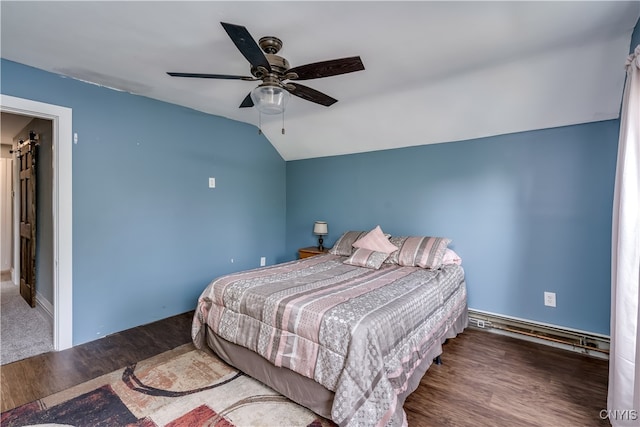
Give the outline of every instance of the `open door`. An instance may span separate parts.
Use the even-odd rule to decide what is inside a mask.
[[[73,216],[72,201],[73,197],[72,160],[73,135],[72,126],[73,110],[67,107],[6,95],[0,93],[0,111],[45,119],[53,121],[52,147],[53,187],[52,191],[53,247],[54,270],[53,274],[54,286],[53,290],[54,312],[54,346],[56,351],[64,350],[73,347]],[[15,214],[14,241],[15,253],[14,260],[16,268],[14,282],[19,283],[20,246],[19,213],[20,208],[19,204],[14,207]],[[14,187],[17,199],[19,189],[18,164],[17,158],[14,162],[16,174]]]
[[[38,145],[34,138],[30,138],[30,141],[22,142],[18,147],[18,157],[20,190],[20,294],[32,308],[36,306],[36,202],[36,166]]]

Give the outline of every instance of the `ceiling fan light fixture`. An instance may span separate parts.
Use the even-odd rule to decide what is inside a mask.
[[[281,87],[276,85],[260,85],[251,91],[251,98],[256,108],[262,113],[271,115],[280,114],[284,112],[290,97],[290,93]]]

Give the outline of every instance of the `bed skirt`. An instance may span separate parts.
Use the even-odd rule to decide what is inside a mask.
[[[219,337],[211,332],[207,327],[206,341],[209,348],[224,361],[275,390],[295,402],[330,420],[334,393],[315,381],[286,368],[274,366],[257,353]],[[442,344],[448,339],[453,338],[464,330],[468,324],[468,313],[466,305],[463,311],[449,329],[442,335],[441,339],[428,350],[427,355],[416,369],[409,381],[407,389],[398,396],[398,404],[402,406],[405,400],[418,386],[422,378],[433,362],[433,359],[442,354]]]

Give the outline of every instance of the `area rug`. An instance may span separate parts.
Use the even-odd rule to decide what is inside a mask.
[[[334,427],[334,423],[289,400],[266,386],[229,366],[213,355],[196,349],[192,344],[188,344],[47,397],[2,413],[0,423],[3,427],[48,424],[71,426],[120,426],[143,427],[166,426],[176,427],[189,426],[241,427],[246,426],[291,426]]]

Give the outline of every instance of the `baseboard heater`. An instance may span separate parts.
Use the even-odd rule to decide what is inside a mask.
[[[473,328],[489,330],[489,331],[565,349],[604,359],[609,359],[610,338],[606,336],[595,334],[548,325],[469,309],[469,326]]]

